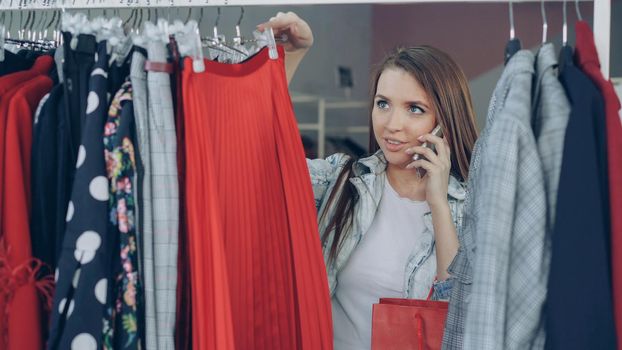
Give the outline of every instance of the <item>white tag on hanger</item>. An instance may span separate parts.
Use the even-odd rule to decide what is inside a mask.
[[[256,41],[259,48],[268,46],[269,50],[269,57],[274,60],[279,58],[278,51],[275,38],[274,33],[272,28],[267,28],[263,33],[256,30],[252,33]]]
[[[178,47],[180,55],[185,57],[187,56],[192,58],[192,68],[195,73],[200,73],[205,71],[205,67],[201,38],[197,22],[195,20],[191,20],[186,24],[181,26],[177,22],[171,32],[175,37]]]
[[[197,25],[195,32],[195,36],[196,44],[194,45],[195,51],[195,56],[193,56],[193,71],[196,73],[200,73],[205,71],[205,67],[203,55],[202,44],[199,29]]]

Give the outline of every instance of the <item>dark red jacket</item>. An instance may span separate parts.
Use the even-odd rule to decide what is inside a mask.
[[[52,88],[52,80],[43,74],[50,70],[53,60],[49,57],[37,62],[29,74],[16,73],[0,78],[1,93],[0,98],[0,149],[2,169],[0,173],[1,202],[0,213],[0,263],[4,268],[1,278],[4,284],[0,296],[0,348],[10,350],[39,350],[45,347],[43,336],[41,294],[38,289],[45,287],[50,294],[51,282],[48,277],[46,284],[35,280],[40,265],[32,259],[29,224],[30,202],[30,150],[32,142],[32,125],[34,112],[40,100]]]

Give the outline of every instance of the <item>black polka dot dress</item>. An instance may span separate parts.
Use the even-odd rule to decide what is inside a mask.
[[[109,212],[108,204],[110,188],[105,166],[103,134],[108,108],[108,55],[106,49],[106,41],[101,41],[98,45],[94,67],[90,76],[86,116],[82,131],[76,166],[76,173],[66,219],[67,225],[61,254],[56,274],[57,282],[52,313],[52,322],[48,349],[94,350],[102,348],[101,342],[105,305],[107,296],[112,250],[110,246],[110,238],[106,236]]]

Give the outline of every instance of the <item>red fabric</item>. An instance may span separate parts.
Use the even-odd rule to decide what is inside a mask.
[[[29,70],[14,73],[1,77],[0,78],[0,135],[5,135],[7,108],[8,110],[8,103],[13,93],[21,86],[39,75],[49,72],[54,63],[53,57],[45,55],[47,56],[40,56]],[[3,161],[5,152],[0,152],[0,164],[4,164]],[[2,189],[0,185],[0,199],[2,196]],[[0,211],[3,204],[0,201]]]
[[[607,143],[611,222],[611,246],[614,313],[618,343],[618,349],[622,350],[622,181],[619,181],[622,177],[622,125],[620,119],[619,112],[621,105],[611,81],[604,79],[600,69],[600,64],[595,45],[593,33],[588,24],[579,20],[576,24],[576,46],[575,57],[577,64],[590,78],[597,86],[603,95],[605,102],[607,137]]]
[[[174,74],[175,110],[176,133],[177,145],[177,161],[179,184],[179,229],[178,250],[177,267],[178,271],[177,278],[177,298],[175,336],[175,349],[180,350],[192,350],[192,303],[190,267],[189,251],[188,249],[187,224],[185,204],[185,177],[186,159],[184,143],[185,137],[185,129],[183,108],[181,58],[177,49],[177,45],[173,39],[171,39],[170,47],[171,47],[174,60]]]
[[[3,157],[1,177],[2,189],[1,231],[3,235],[2,242],[6,250],[6,261],[13,271],[13,284],[5,305],[0,306],[7,313],[6,324],[1,325],[8,338],[3,340],[7,346],[7,350],[43,349],[44,345],[42,325],[42,305],[37,291],[36,272],[31,268],[32,258],[29,225],[30,201],[30,162],[32,139],[32,125],[34,112],[40,100],[52,87],[51,78],[41,75],[26,82],[2,96],[1,110],[5,128],[2,140],[3,150]]]
[[[372,350],[406,349],[421,350],[441,350],[444,327],[448,309],[448,302],[410,299],[382,298],[379,303],[373,305],[372,328]]]
[[[184,61],[183,86],[186,141],[186,196],[192,281],[193,329],[193,346],[199,349],[332,349],[332,318],[326,273],[321,250],[311,185],[302,145],[287,88],[282,47],[278,60],[271,60],[266,49],[242,64],[224,64],[205,60],[206,72],[192,73],[192,60]]]
[[[52,67],[54,63],[53,57],[46,55],[37,58],[31,69],[10,74],[0,77],[0,97],[10,90],[14,89],[17,85],[33,78],[39,75],[48,73]]]
[[[25,325],[35,324],[40,325],[39,303],[36,299],[34,276],[38,270],[36,263],[31,260],[29,231],[21,232],[6,232],[4,226],[4,181],[4,172],[12,169],[7,167],[4,161],[6,143],[8,139],[5,135],[9,135],[12,141],[17,139],[19,135],[7,133],[7,123],[9,119],[9,109],[11,100],[17,94],[19,89],[25,86],[32,79],[39,75],[47,73],[53,66],[53,58],[49,56],[41,56],[35,62],[31,69],[0,77],[0,148],[0,166],[4,169],[0,173],[0,225],[2,229],[0,233],[0,278],[3,286],[0,290],[0,349],[40,349],[43,341],[41,331],[24,337],[24,333],[13,337],[14,332]],[[15,247],[11,240],[16,236],[18,240]],[[33,331],[39,330],[39,326],[32,326]],[[5,209],[13,210],[19,209],[12,206]],[[20,309],[20,305],[26,305],[25,309]],[[23,211],[22,215],[27,215],[28,211]],[[11,313],[11,309],[21,311]],[[19,179],[17,183],[22,183],[23,179]],[[11,166],[18,167],[19,163]],[[27,339],[13,339],[17,338],[29,338]],[[26,166],[30,166],[30,160]]]

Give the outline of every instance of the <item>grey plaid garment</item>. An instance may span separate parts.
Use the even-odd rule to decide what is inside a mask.
[[[137,197],[139,210],[138,225],[137,230],[139,239],[141,262],[140,269],[143,280],[145,300],[145,344],[147,349],[156,348],[157,344],[155,314],[155,284],[153,260],[153,234],[151,188],[151,157],[149,133],[149,120],[147,78],[147,74],[144,68],[147,57],[139,50],[135,50],[132,57],[130,76],[133,92],[133,102],[138,143],[142,164],[137,168],[138,173]]]
[[[558,67],[553,43],[547,43],[539,49],[536,59],[536,81],[533,104],[534,124],[534,132],[538,145],[538,149],[542,162],[547,196],[548,214],[547,232],[551,231],[554,225],[555,212],[559,179],[560,175],[566,129],[571,109],[569,102],[564,89],[558,78]]]
[[[150,163],[149,170],[151,198],[152,257],[145,256],[145,265],[153,265],[155,295],[155,299],[147,302],[156,313],[146,313],[147,330],[155,328],[157,344],[147,343],[146,348],[162,350],[174,349],[174,333],[176,306],[177,264],[179,225],[179,199],[176,148],[176,136],[170,77],[168,73],[148,71],[147,75],[148,95]],[[166,63],[168,54],[164,43],[151,40],[147,48],[149,61]],[[148,342],[154,338],[147,336]]]
[[[543,281],[547,281],[550,268],[551,246],[551,236],[554,225],[557,195],[563,152],[565,134],[571,108],[563,87],[558,78],[558,72],[555,51],[552,43],[547,43],[542,46],[538,52],[536,59],[536,81],[535,81],[532,112],[534,117],[534,132],[542,165],[547,199],[547,214],[546,237],[541,277]],[[542,315],[537,337],[532,348],[543,349],[546,337],[544,323],[545,325],[544,315]]]
[[[473,184],[478,194],[472,197],[474,210],[470,225],[472,227],[477,248],[472,260],[473,274],[471,295],[467,309],[464,334],[464,349],[531,349],[536,337],[546,296],[546,279],[542,277],[546,244],[546,199],[541,162],[531,124],[531,99],[534,68],[534,57],[528,50],[518,52],[511,60],[512,81],[502,108],[498,112],[481,149],[478,176]]]
[[[460,245],[458,253],[448,269],[454,280],[443,340],[443,349],[473,349],[488,348],[501,349],[510,344],[514,336],[501,329],[513,319],[510,314],[499,323],[495,317],[514,306],[516,288],[510,292],[509,288],[516,282],[501,278],[511,270],[513,281],[530,277],[515,275],[514,270],[523,262],[522,258],[509,259],[510,249],[514,255],[523,251],[523,245],[529,243],[517,232],[524,229],[524,212],[515,212],[514,204],[532,210],[541,204],[540,212],[532,216],[542,218],[540,225],[545,225],[545,202],[540,163],[530,122],[531,91],[534,57],[529,51],[523,50],[516,53],[506,66],[491,98],[485,127],[476,143],[471,160],[464,211],[463,224],[458,230]],[[533,181],[534,190],[523,188],[525,181]],[[496,339],[488,339],[489,335],[502,337],[500,344]],[[500,305],[487,305],[498,301]],[[491,261],[496,261],[491,265],[485,265]],[[544,234],[542,227],[541,242]]]

